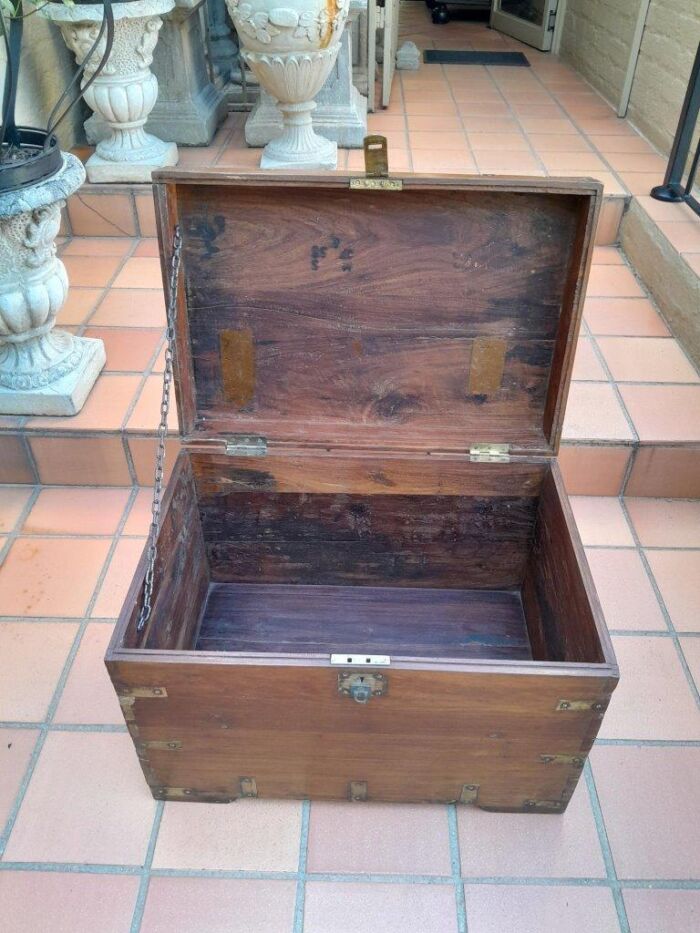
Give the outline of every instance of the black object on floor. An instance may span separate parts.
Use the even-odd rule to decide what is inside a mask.
[[[453,50],[424,50],[424,62],[436,64],[455,64],[488,65],[530,67],[530,63],[524,54],[520,52],[463,51]]]

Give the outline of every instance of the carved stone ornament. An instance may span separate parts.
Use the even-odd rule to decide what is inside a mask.
[[[241,54],[263,88],[276,99],[283,118],[283,132],[264,147],[261,168],[335,168],[337,164],[337,144],[316,134],[313,128],[311,113],[316,106],[313,99],[323,86],[336,60],[340,46],[340,40],[348,14],[349,0],[283,0],[284,7],[276,0],[227,0],[227,5],[242,44]]]
[[[62,170],[47,180],[29,188],[0,195],[0,414],[21,414],[72,415],[80,410],[105,362],[105,350],[101,340],[79,337],[53,329],[56,316],[68,294],[68,281],[65,266],[56,256],[55,239],[60,227],[60,211],[67,197],[80,187],[86,177],[83,165],[73,156],[66,153]]]
[[[175,0],[137,0],[132,3],[115,3],[113,7],[115,22],[114,42],[107,65],[85,93],[85,99],[91,109],[100,115],[110,128],[110,136],[99,141],[95,152],[86,163],[88,180],[92,182],[131,181],[149,181],[154,169],[177,164],[177,146],[144,131],[144,126],[157,100],[159,83],[150,68],[162,23],[162,15],[175,8]],[[60,28],[65,42],[80,65],[96,39],[103,13],[102,5],[66,5],[51,3],[41,8],[41,14],[55,22]],[[103,45],[88,61],[82,84],[90,78],[104,51]]]

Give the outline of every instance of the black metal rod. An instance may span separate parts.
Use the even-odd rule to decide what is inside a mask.
[[[698,162],[698,152],[695,153],[687,184],[683,186],[683,179],[700,109],[700,44],[694,62],[669,158],[663,183],[653,188],[650,193],[652,197],[660,201],[675,202],[686,201],[696,212],[700,213],[698,202],[692,195],[691,191]]]

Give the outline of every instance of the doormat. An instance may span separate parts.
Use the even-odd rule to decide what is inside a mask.
[[[530,67],[530,63],[524,54],[520,52],[463,51],[451,50],[424,50],[424,63],[483,65]]]

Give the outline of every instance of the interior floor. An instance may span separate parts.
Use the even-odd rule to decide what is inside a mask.
[[[346,653],[370,653],[401,657],[441,657],[459,659],[532,660],[532,655],[520,593],[516,590],[473,590],[390,587],[211,583],[195,648],[201,651],[218,651],[319,654]]]

